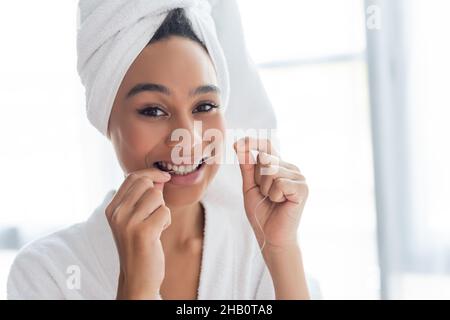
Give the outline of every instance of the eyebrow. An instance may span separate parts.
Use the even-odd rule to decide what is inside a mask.
[[[142,83],[134,86],[127,94],[126,98],[129,98],[138,94],[145,91],[150,92],[157,92],[162,93],[166,95],[171,95],[171,91],[166,87],[162,85],[153,83]],[[192,96],[209,93],[215,93],[220,94],[220,89],[214,85],[209,84],[207,85],[203,85],[198,87],[190,92],[189,95]]]

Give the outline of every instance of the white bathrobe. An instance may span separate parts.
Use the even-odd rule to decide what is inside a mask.
[[[8,299],[116,299],[119,270],[119,261],[116,246],[104,212],[107,205],[116,191],[112,189],[105,197],[103,202],[86,221],[58,231],[34,242],[21,249],[14,261],[8,278],[7,295]],[[272,280],[259,250],[258,245],[244,212],[231,201],[227,201],[222,195],[208,193],[201,202],[205,209],[205,219],[203,249],[198,292],[198,299],[275,299]]]

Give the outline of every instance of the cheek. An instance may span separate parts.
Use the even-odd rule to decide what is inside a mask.
[[[134,120],[127,117],[123,117],[120,122],[116,130],[112,131],[112,141],[116,150],[116,154],[123,170],[128,173],[134,171],[143,169],[147,166],[145,160],[147,154],[152,152],[164,138],[165,133],[165,129],[157,125],[152,125],[138,120],[136,116]]]
[[[203,121],[204,139],[205,140],[204,145],[205,146],[209,145],[213,143],[214,144],[214,148],[216,152],[222,152],[223,148],[223,140],[225,139],[226,125],[224,116],[222,114],[218,114],[218,115],[209,119]]]
[[[218,114],[214,116],[207,119],[203,120],[202,127],[203,125],[203,130],[205,131],[209,129],[213,132],[220,132],[220,133],[223,139],[225,136],[225,127],[226,129],[225,117],[221,114],[223,113],[218,113]]]

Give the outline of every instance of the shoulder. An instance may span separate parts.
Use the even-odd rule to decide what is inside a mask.
[[[85,226],[86,222],[82,222],[57,230],[27,244],[19,250],[13,264],[14,265],[33,258],[41,261],[50,260],[54,262],[58,261],[76,254],[76,252],[85,248]]]
[[[88,235],[94,234],[102,243],[109,240],[106,227],[103,222],[105,205],[113,193],[109,192],[100,206],[96,208],[88,220],[60,229],[27,244],[19,250],[10,268],[7,283],[7,299],[75,299],[81,297],[85,291],[68,290],[68,280],[75,270],[81,270],[86,281],[94,282],[98,276],[99,269],[93,242]]]
[[[76,224],[43,237],[29,243],[19,250],[13,262],[8,276],[7,289],[8,299],[54,299],[62,296],[62,292],[60,286],[65,280],[65,273],[69,262],[76,262],[77,250],[83,250],[84,242],[82,235],[82,224]]]

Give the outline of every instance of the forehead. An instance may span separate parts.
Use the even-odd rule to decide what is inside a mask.
[[[214,66],[208,54],[202,46],[194,41],[186,38],[178,37],[171,37],[167,39],[153,43],[145,48],[141,52],[130,67],[124,79],[124,83],[130,86],[136,83],[150,82],[155,83],[159,83],[174,89],[184,89],[188,90],[198,86],[198,85],[211,84],[217,85],[217,78]]]

